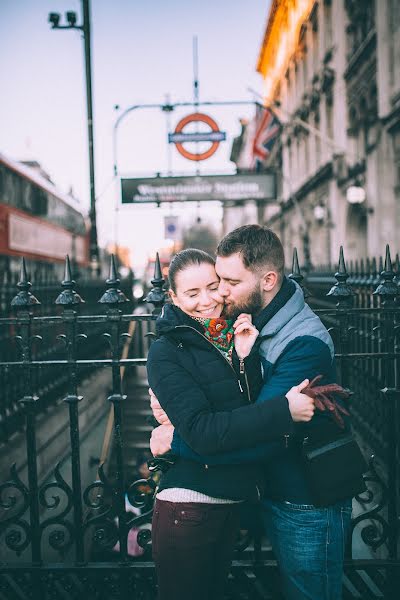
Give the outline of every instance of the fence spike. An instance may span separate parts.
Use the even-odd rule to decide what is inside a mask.
[[[68,254],[66,257],[65,266],[65,268],[64,281],[69,282],[71,281],[72,283],[72,277],[70,261],[69,256]]]
[[[386,272],[391,272],[392,270],[392,263],[391,259],[390,252],[389,244],[386,244],[385,262],[385,266],[384,268]]]
[[[110,258],[110,262],[109,277],[106,281],[107,289],[98,302],[102,304],[107,304],[111,306],[121,304],[129,301],[125,295],[119,288],[120,280],[118,276],[114,254],[111,254]]]
[[[118,281],[120,284],[120,280],[118,278],[117,268],[116,267],[115,256],[113,253],[110,258],[110,262],[109,277],[107,281],[108,282]]]
[[[299,284],[303,291],[304,297],[306,299],[311,296],[310,292],[308,290],[304,285],[303,280],[304,282],[304,277],[301,272],[299,265],[297,249],[296,246],[293,251],[292,266],[292,272],[288,276],[288,278],[294,281]]]
[[[20,290],[15,297],[11,301],[11,306],[20,309],[41,304],[39,300],[29,291],[32,286],[33,285],[29,282],[28,278],[25,260],[22,256],[20,272],[20,277],[16,287]]]
[[[158,253],[157,251],[155,264],[154,277],[151,281],[153,287],[144,299],[145,302],[152,303],[154,306],[153,314],[157,314],[161,312],[161,309],[166,299],[166,293],[163,287],[165,282],[164,278],[162,276],[162,272]]]
[[[347,275],[346,267],[344,257],[343,246],[340,246],[339,258],[338,269],[338,273],[341,274],[345,274]]]
[[[159,253],[157,251],[156,255],[155,268],[154,275],[154,279],[163,279],[162,274],[161,266],[159,257]],[[166,281],[164,280],[163,280],[164,282]]]
[[[72,306],[78,305],[85,302],[81,297],[74,289],[76,283],[72,278],[72,274],[71,269],[70,260],[68,255],[66,255],[65,264],[64,278],[61,284],[63,289],[55,301],[55,305]]]
[[[394,269],[396,274],[394,280],[400,288],[400,257],[398,252],[396,255]]]
[[[347,272],[344,257],[343,246],[340,246],[339,261],[338,266],[338,270],[335,274],[336,282],[327,294],[327,296],[333,296],[338,298],[338,305],[342,304],[349,304],[354,294],[353,290],[349,284],[347,284],[347,280],[349,276]]]
[[[381,282],[372,294],[380,296],[382,300],[384,305],[389,305],[393,304],[395,297],[399,292],[396,282],[394,281],[395,275],[393,270],[391,261],[389,245],[387,243],[386,247],[385,264],[383,269],[383,264],[382,257],[380,257],[380,268],[382,264],[382,268],[380,270]]]

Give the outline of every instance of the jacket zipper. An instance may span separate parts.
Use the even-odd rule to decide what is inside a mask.
[[[239,360],[240,367],[239,370],[240,374],[243,374],[244,376],[245,381],[247,390],[248,400],[251,403],[250,387],[249,386],[248,380],[247,373],[245,369],[244,359],[242,358],[240,359]]]
[[[208,343],[209,343],[214,350],[218,352],[218,353],[231,369],[233,372],[237,381],[241,393],[244,393],[244,391],[239,378],[237,380],[237,374],[235,370],[228,360],[223,355],[214,345],[212,342],[207,339],[204,335],[193,327],[186,325],[176,325],[175,329],[179,328],[190,329],[192,330]],[[239,359],[240,367],[239,372],[245,374],[246,388],[247,386],[248,401],[251,402],[249,387],[244,365],[244,359]]]
[[[237,374],[235,370],[228,360],[227,360],[209,340],[193,327],[185,325],[179,325],[174,328],[184,328],[192,330],[213,347],[232,370],[236,378],[237,378]],[[239,370],[240,374],[244,374],[247,390],[247,395],[249,403],[251,403],[251,399],[250,392],[246,370],[245,371],[244,359],[239,359]],[[261,493],[259,488],[256,483],[256,490],[259,502],[261,499]],[[244,393],[240,380],[241,379],[237,379],[238,384],[241,393]],[[204,469],[208,469],[208,465],[206,464]]]
[[[259,502],[261,499],[261,493],[258,485],[256,484],[255,488],[256,486],[256,488],[258,500]]]

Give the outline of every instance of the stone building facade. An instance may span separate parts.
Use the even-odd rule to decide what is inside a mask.
[[[400,2],[396,0],[272,0],[257,67],[264,80],[264,102],[275,110],[284,125],[277,147],[269,157],[265,166],[277,168],[279,183],[278,208],[265,210],[262,220],[282,237],[288,258],[297,246],[302,264],[325,265],[335,263],[339,246],[343,244],[347,260],[382,255],[388,242],[395,253],[400,249]]]

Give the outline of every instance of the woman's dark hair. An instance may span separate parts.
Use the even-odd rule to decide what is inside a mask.
[[[192,248],[188,248],[181,251],[175,255],[170,264],[168,273],[169,285],[173,292],[176,293],[176,276],[178,272],[182,271],[188,267],[198,265],[205,263],[215,266],[215,260],[211,255],[204,251]]]

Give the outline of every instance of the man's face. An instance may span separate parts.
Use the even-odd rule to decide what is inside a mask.
[[[240,254],[237,253],[230,256],[224,257],[217,256],[215,268],[220,280],[218,291],[223,298],[225,303],[224,315],[230,319],[235,319],[241,312],[249,313],[254,315],[260,312],[264,306],[264,298],[261,287],[261,281],[257,274],[245,268]]]

